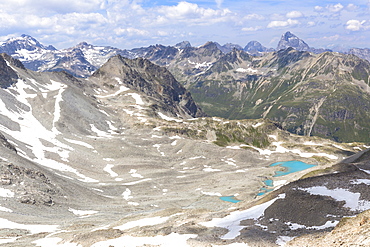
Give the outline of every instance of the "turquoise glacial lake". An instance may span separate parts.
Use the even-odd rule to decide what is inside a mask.
[[[300,161],[286,161],[284,162],[277,162],[270,165],[270,167],[276,166],[280,166],[286,168],[285,171],[276,171],[274,177],[278,177],[287,175],[293,173],[305,170],[315,166],[317,165],[310,164]]]
[[[272,177],[278,177],[287,175],[293,173],[305,170],[315,166],[317,165],[309,164],[299,161],[285,161],[283,162],[277,162],[270,165],[270,167],[276,166],[280,166],[285,168],[285,171],[276,171],[274,176]],[[267,187],[273,187],[273,180],[268,179],[263,181],[266,187],[262,187],[257,195],[257,196],[261,196],[268,192],[273,191],[273,189]]]
[[[224,196],[219,198],[221,199],[221,200],[234,203],[240,202],[241,201],[234,198],[236,197],[232,196]]]

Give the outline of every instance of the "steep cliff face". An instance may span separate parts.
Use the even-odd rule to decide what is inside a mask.
[[[17,73],[11,68],[11,66],[20,67],[18,68],[25,69],[23,65],[17,60],[4,53],[3,53],[1,54],[0,55],[0,87],[2,88],[6,88],[8,87],[17,81],[18,77]]]
[[[151,97],[157,101],[157,104],[152,105],[154,108],[159,107],[175,116],[190,117],[199,117],[205,115],[193,100],[191,94],[178,82],[176,80],[167,69],[154,64],[146,59],[139,58],[131,60],[118,55],[112,58],[92,75],[91,79],[98,78],[101,82],[109,87],[113,87],[118,86],[117,80],[129,88],[134,89]]]

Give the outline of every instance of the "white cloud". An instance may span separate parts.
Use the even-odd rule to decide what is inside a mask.
[[[216,3],[218,8],[221,8],[223,1],[224,0],[215,0]]]
[[[136,29],[136,28],[129,27],[127,28],[118,28],[114,29],[115,34],[119,36],[123,35],[134,36],[144,36],[149,34],[149,32],[145,30]]]
[[[292,11],[286,14],[287,19],[288,18],[298,18],[303,16],[303,14],[299,11]]]
[[[328,5],[327,8],[330,12],[332,12],[336,13],[341,11],[344,7],[342,4],[338,3],[339,4],[332,5]]]
[[[314,9],[316,12],[323,12],[324,10],[324,8],[320,6],[315,6]]]
[[[312,27],[316,25],[316,23],[312,21],[310,21],[306,24],[311,27]]]
[[[358,6],[354,4],[348,4],[346,8],[347,9],[351,11],[353,11],[359,8],[358,7]]]
[[[289,19],[285,21],[272,21],[266,26],[269,28],[283,27],[292,26],[300,24],[300,22],[296,20]]]
[[[39,1],[31,0],[0,0],[0,9],[8,11],[21,11],[25,13],[43,14],[48,13],[64,13],[81,12],[85,13],[93,11],[100,9],[101,3],[102,5],[103,0],[78,0],[80,1],[72,0],[65,0],[63,1],[57,0]]]
[[[257,26],[255,27],[248,27],[242,28],[242,31],[251,32],[257,31],[263,28],[261,26]]]
[[[346,26],[347,24],[346,29],[353,31],[358,31],[362,29],[366,29],[367,28],[363,25],[366,21],[365,20],[361,21],[357,20],[349,20],[348,22],[347,20]]]
[[[161,21],[162,24],[174,24],[185,21],[189,25],[209,25],[220,22],[224,22],[229,21],[233,14],[229,9],[220,9],[216,10],[209,8],[203,8],[193,3],[183,1],[174,6],[162,6],[157,9],[152,10],[159,14],[156,18]]]
[[[253,13],[255,14],[251,14],[244,16],[244,18],[242,19],[249,20],[264,20],[265,18],[264,16],[257,14]]]
[[[208,8],[204,8],[200,7],[196,4],[183,1],[178,3],[178,5],[174,6],[163,6],[158,9],[158,12],[165,15],[167,17],[171,19],[177,19],[200,18],[210,18],[224,16],[231,13],[231,11],[227,9],[219,10],[215,10]]]

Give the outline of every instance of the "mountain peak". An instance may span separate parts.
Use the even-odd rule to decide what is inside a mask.
[[[191,43],[188,41],[183,41],[181,42],[176,44],[175,47],[181,49],[188,48],[186,47],[191,47]]]
[[[180,84],[166,68],[156,65],[147,59],[143,58],[129,59],[118,55],[111,58],[89,78],[99,78],[107,83],[111,83],[112,78],[117,78],[127,87],[145,94],[156,101],[156,105],[167,113],[170,113],[174,116],[182,116],[186,118],[205,116],[201,109],[197,106],[189,92]]]
[[[245,46],[244,51],[249,52],[263,52],[267,50],[267,48],[263,46],[262,45],[260,42],[256,41],[251,41]]]
[[[278,44],[277,49],[278,50],[286,49],[290,47],[294,48],[294,49],[302,51],[306,51],[310,50],[310,48],[307,43],[306,43],[295,35],[289,31],[287,31],[287,32],[283,34]]]
[[[20,37],[12,38],[9,39],[4,42],[0,48],[2,52],[4,52],[10,55],[12,55],[16,53],[16,51],[24,49],[24,50],[33,51],[40,49],[49,50],[55,50],[57,49],[50,45],[49,46],[45,46],[31,36],[26,34],[22,34]]]

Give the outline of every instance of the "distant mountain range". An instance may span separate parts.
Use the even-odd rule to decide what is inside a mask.
[[[129,50],[116,48],[108,46],[96,46],[83,42],[73,47],[65,49],[58,50],[51,45],[45,46],[29,35],[21,35],[20,37],[8,39],[0,45],[0,53],[5,53],[19,60],[24,64],[26,68],[36,71],[59,71],[63,70],[80,77],[88,77],[111,57],[118,54],[131,59],[139,57],[157,60],[158,56],[162,57],[162,61],[158,61],[161,65],[172,64],[171,56],[164,61],[163,53],[170,52],[173,56],[187,49],[192,49],[196,51],[199,47],[192,47],[189,41],[184,41],[172,46],[155,45],[147,47],[137,48]],[[242,50],[254,56],[260,56],[266,53],[288,48],[291,47],[299,51],[307,51],[315,53],[320,53],[332,50],[324,49],[317,49],[312,47],[289,31],[283,34],[276,49],[271,48],[267,48],[257,41],[250,41],[244,48],[237,44],[228,43],[223,46],[215,42],[207,42],[214,43],[217,48],[221,53],[226,54],[230,52],[234,49],[238,50]],[[348,51],[348,54],[353,54],[369,61],[370,57],[370,49],[365,48],[363,49],[354,48]]]
[[[369,84],[370,66],[369,62],[360,58],[370,58],[370,49],[352,49],[346,54],[313,48],[290,32],[283,34],[276,50],[266,48],[256,41],[251,41],[244,47],[230,43],[222,46],[215,42],[210,42],[198,47],[194,47],[186,41],[170,46],[156,45],[128,50],[105,46],[96,46],[83,42],[72,48],[57,50],[51,46],[44,46],[32,37],[26,35],[6,41],[0,47],[0,51],[20,60],[26,68],[37,71],[66,71],[75,76],[88,78],[97,71],[110,58],[117,55],[127,59],[145,58],[157,65],[168,69],[177,81],[190,91],[195,100],[202,108],[206,114],[231,119],[245,119],[268,118],[278,123],[290,132],[302,135],[315,135],[339,141],[370,141],[370,117],[367,113],[370,108]]]

